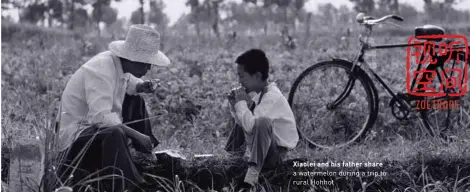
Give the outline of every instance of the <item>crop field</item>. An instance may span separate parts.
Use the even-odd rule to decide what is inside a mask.
[[[239,35],[235,41],[228,43],[226,38],[219,39],[207,36],[198,37],[190,34],[177,35],[167,32],[163,42],[164,51],[172,61],[172,66],[165,68],[153,68],[144,79],[159,78],[167,85],[168,92],[161,95],[145,95],[152,120],[154,134],[161,142],[159,149],[175,149],[189,157],[195,154],[214,154],[214,157],[201,160],[191,158],[176,165],[166,163],[165,170],[159,169],[155,164],[140,160],[149,174],[161,177],[162,185],[158,191],[235,191],[234,184],[247,165],[242,161],[231,157],[223,150],[230,130],[226,128],[230,113],[224,108],[225,95],[238,84],[234,60],[239,53],[254,47],[264,49],[271,62],[270,80],[276,83],[287,98],[293,82],[304,69],[318,62],[335,58],[352,59],[358,52],[358,37],[360,29],[352,24],[353,34],[345,38],[341,29],[315,29],[307,41],[301,35],[297,40],[298,47],[292,51],[287,49],[281,44],[279,34]],[[462,101],[459,126],[451,131],[453,141],[430,137],[417,122],[396,120],[388,107],[391,96],[376,82],[380,101],[377,121],[364,141],[344,148],[327,150],[311,149],[303,140],[297,148],[289,152],[285,166],[267,173],[261,180],[269,191],[446,191],[465,192],[470,191],[470,94],[466,94]],[[17,182],[17,186],[3,184],[5,191],[38,191],[40,155],[50,143],[55,106],[70,75],[81,65],[94,54],[107,49],[107,44],[113,39],[78,34],[26,25],[2,24],[2,82],[2,178],[9,177],[9,184]],[[308,161],[313,162],[359,162],[382,163],[381,171],[388,173],[377,176],[345,176],[327,177],[334,185],[295,185],[292,181],[304,179],[291,174],[302,172],[303,168],[293,167],[293,161]],[[378,50],[366,56],[366,60],[373,64],[376,71],[395,92],[405,92],[406,79],[406,49],[396,49]],[[373,43],[406,43],[413,31],[391,33],[385,28],[373,36]],[[464,26],[455,31],[470,37],[470,26]],[[329,93],[320,89],[310,90],[317,95],[327,97]],[[328,171],[359,171],[352,168],[332,168]],[[20,170],[19,175],[12,173],[13,164]],[[363,171],[379,171],[371,168]],[[326,177],[310,177],[318,180]],[[316,167],[315,171],[323,169]]]

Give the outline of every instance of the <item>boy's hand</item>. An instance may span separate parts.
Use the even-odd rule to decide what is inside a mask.
[[[250,99],[249,95],[246,93],[244,89],[237,89],[235,90],[234,91],[234,104],[238,103],[240,101],[244,100],[248,102]]]
[[[227,99],[229,103],[230,106],[228,107],[233,107],[236,103],[234,98],[228,97]]]

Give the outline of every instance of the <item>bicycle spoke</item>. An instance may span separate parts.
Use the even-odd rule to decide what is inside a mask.
[[[323,100],[323,102],[326,107],[327,102],[328,104],[329,102],[325,100],[321,97],[319,98],[322,102]]]
[[[320,119],[323,119],[327,116],[329,116],[333,113],[335,112],[332,110],[326,110],[326,109],[325,107],[326,112],[322,113],[321,112],[322,116],[320,116]]]
[[[364,111],[360,111],[352,109],[348,109],[340,107],[337,107],[336,110],[344,110],[353,112],[358,113],[364,113]]]

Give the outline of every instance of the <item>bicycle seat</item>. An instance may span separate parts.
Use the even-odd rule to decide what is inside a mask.
[[[442,38],[420,38],[419,36],[439,35],[443,35],[445,32],[445,30],[441,27],[433,25],[423,25],[425,26],[417,27],[415,29],[415,36],[417,39],[421,39],[429,41],[434,41],[438,42],[442,40]]]

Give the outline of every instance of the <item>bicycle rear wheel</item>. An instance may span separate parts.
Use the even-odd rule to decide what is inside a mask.
[[[462,97],[442,96],[438,96],[434,97],[424,97],[423,99],[428,101],[432,105],[428,108],[420,111],[420,115],[423,121],[425,128],[433,135],[440,135],[446,132],[451,131],[455,128],[460,126],[460,112],[462,109]],[[464,58],[459,58],[458,61],[455,57],[459,57],[461,55],[454,55],[453,59],[446,63],[437,67],[431,65],[427,67],[428,69],[433,68],[436,73],[437,77],[432,80],[431,88],[438,90],[447,94],[450,93],[455,93],[459,91],[448,86],[446,82],[450,79],[460,80],[462,82],[452,82],[463,85],[465,78],[460,78],[469,74],[461,74],[457,71],[464,72],[465,62],[462,62]]]
[[[290,91],[288,100],[294,113],[296,120],[299,133],[303,139],[307,140],[312,145],[322,148],[334,148],[347,146],[353,142],[361,140],[373,125],[376,119],[378,111],[378,106],[376,89],[368,75],[361,69],[356,66],[353,74],[351,71],[353,63],[343,60],[335,60],[317,63],[304,70],[295,81]]]

